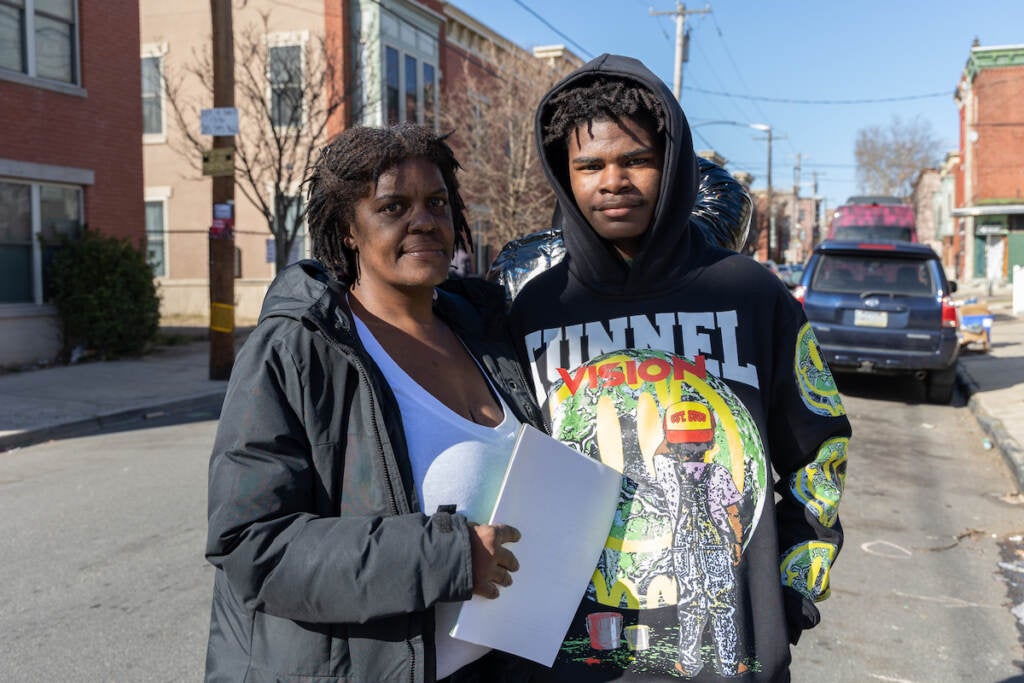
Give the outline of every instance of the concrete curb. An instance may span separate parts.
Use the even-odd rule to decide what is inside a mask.
[[[168,413],[180,412],[214,402],[219,406],[223,401],[226,391],[226,387],[214,391],[201,393],[166,401],[160,401],[124,410],[119,410],[65,422],[58,422],[0,435],[0,453],[14,449],[33,445],[56,439],[65,439],[90,435],[115,425],[133,420],[161,417]]]
[[[977,395],[979,387],[967,371],[958,365],[957,370],[957,378],[961,389],[968,398],[967,404],[985,433],[989,436],[995,447],[999,450],[1016,480],[1019,491],[1024,491],[1024,449],[1008,431],[1001,420],[992,416],[985,408]]]

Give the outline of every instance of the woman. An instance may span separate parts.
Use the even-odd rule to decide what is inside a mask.
[[[458,165],[445,141],[426,127],[404,125],[386,129],[355,128],[345,131],[324,149],[308,178],[308,221],[316,259],[285,268],[269,288],[258,325],[240,351],[228,388],[210,466],[208,558],[216,570],[206,680],[430,681],[448,676],[459,681],[521,679],[512,661],[446,635],[459,605],[474,594],[494,599],[518,566],[506,544],[519,540],[515,528],[475,523],[487,520],[520,423],[542,424],[505,334],[501,288],[476,280],[445,280],[454,248],[468,246],[468,228],[455,174]]]

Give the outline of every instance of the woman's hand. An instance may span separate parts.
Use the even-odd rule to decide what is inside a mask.
[[[521,539],[520,533],[516,528],[506,525],[486,525],[470,524],[469,533],[471,546],[473,583],[473,593],[492,600],[499,596],[498,586],[506,587],[512,584],[511,572],[517,571],[519,567],[518,561],[512,552],[502,546],[506,543],[513,543]]]

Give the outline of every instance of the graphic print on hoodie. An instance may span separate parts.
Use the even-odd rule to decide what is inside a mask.
[[[796,610],[817,615],[813,602],[828,595],[828,572],[843,539],[836,508],[842,490],[849,425],[835,386],[800,307],[779,280],[752,259],[708,245],[688,223],[695,195],[696,164],[686,119],[665,85],[637,61],[605,54],[567,77],[543,99],[536,119],[539,144],[552,93],[606,73],[635,80],[657,93],[666,111],[664,166],[656,211],[631,268],[612,252],[587,223],[571,197],[565,146],[542,146],[544,165],[565,217],[566,259],[526,284],[512,304],[510,324],[555,437],[623,472],[616,516],[601,557],[552,669],[540,677],[554,681],[652,680],[788,680],[789,638],[785,591],[794,591]]]

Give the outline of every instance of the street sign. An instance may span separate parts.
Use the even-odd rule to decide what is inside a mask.
[[[234,174],[234,149],[230,148],[214,148],[203,153],[202,166],[202,174],[208,176],[230,176]]]
[[[213,219],[213,220],[209,229],[209,235],[211,239],[218,239],[230,237],[232,236],[233,226],[233,219]]]
[[[202,135],[223,136],[231,136],[238,135],[238,110],[234,107],[221,107],[201,110],[201,131]]]
[[[1008,234],[1008,229],[1001,224],[984,224],[977,227],[976,234],[981,235],[1003,235]]]

